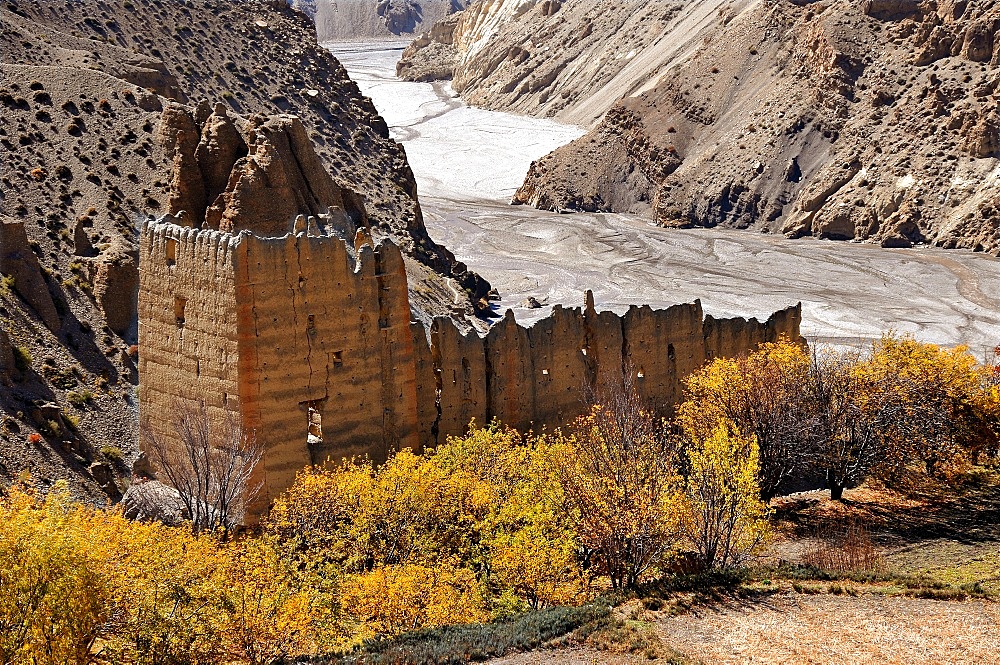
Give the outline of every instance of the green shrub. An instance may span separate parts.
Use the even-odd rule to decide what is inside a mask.
[[[69,429],[74,432],[78,431],[80,422],[80,417],[77,415],[68,413],[63,410],[62,416],[64,421]]]
[[[610,616],[610,607],[601,601],[578,607],[555,607],[539,611],[526,613],[484,624],[457,625],[417,631],[389,640],[369,640],[351,652],[334,659],[317,661],[347,665],[441,665],[485,660],[515,652],[531,650],[586,625],[598,622]]]
[[[108,446],[101,447],[101,453],[105,458],[114,463],[122,463],[124,460],[124,453],[118,446]]]
[[[19,371],[27,371],[32,367],[33,359],[29,349],[24,346],[17,346],[13,350],[15,365]]]
[[[67,400],[75,407],[82,408],[92,402],[94,395],[89,389],[84,389],[79,391],[71,391],[67,393]]]

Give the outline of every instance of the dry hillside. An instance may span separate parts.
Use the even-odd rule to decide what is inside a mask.
[[[593,125],[620,97],[634,92],[690,52],[732,12],[748,5],[748,1],[699,0],[685,3],[672,0],[501,0],[493,2],[480,2],[438,24],[411,44],[398,66],[399,75],[410,80],[453,79],[454,88],[470,103],[492,109],[546,116],[581,125]]]
[[[135,235],[138,220],[184,209],[198,219],[246,214],[268,214],[314,213],[334,204],[352,214],[374,237],[392,236],[407,253],[415,307],[428,314],[455,314],[455,282],[482,296],[489,287],[427,236],[405,152],[335,58],[318,45],[311,21],[282,2],[181,2],[154,0],[111,0],[82,3],[9,0],[0,7],[3,22],[0,143],[4,150],[0,249],[0,480],[28,471],[44,483],[68,476],[80,493],[95,501],[117,495],[135,447],[135,293],[138,277]],[[254,190],[258,171],[271,184]],[[284,209],[292,196],[302,210]]]
[[[455,85],[471,103],[586,122],[609,107],[608,91],[624,96],[589,134],[535,163],[515,200],[547,209],[630,211],[650,214],[661,224],[751,227],[790,235],[872,240],[892,247],[919,243],[1000,252],[1000,128],[995,91],[1000,80],[1000,9],[996,2],[885,0],[812,2],[795,0],[719,3],[606,3],[594,17],[594,3],[577,1],[479,3],[413,44],[400,66],[401,74],[415,78],[454,75]],[[661,58],[670,39],[675,45],[669,58]],[[698,30],[676,31],[687,20]],[[585,44],[610,44],[604,52]],[[698,37],[681,43],[679,34]]]
[[[456,11],[461,11],[469,4],[469,0],[293,0],[315,15],[318,35],[321,41],[332,41],[370,39],[381,39],[411,36],[422,31]]]

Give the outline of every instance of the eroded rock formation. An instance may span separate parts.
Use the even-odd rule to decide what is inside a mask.
[[[29,306],[50,331],[58,331],[62,325],[46,280],[42,272],[40,264],[29,243],[23,223],[9,218],[0,218],[0,274],[13,279],[13,287],[16,292]]]
[[[970,3],[945,0],[813,2],[809,0],[657,2],[565,0],[556,5],[530,0],[481,1],[413,42],[400,63],[399,74],[420,80],[453,74],[453,85],[471,104],[597,125],[590,133],[535,163],[514,200],[545,209],[634,212],[670,226],[719,225],[839,239],[867,240],[896,248],[922,243],[1000,253],[1000,130],[996,91],[1000,77],[1000,5],[994,0]]]
[[[722,24],[729,12],[738,10],[749,3],[745,0],[729,3],[712,0],[679,1],[668,0],[483,0],[429,28],[409,45],[396,68],[399,75],[409,80],[453,79],[453,87],[470,103],[491,109],[554,117],[565,121],[588,126],[597,121],[615,101],[657,77]]]
[[[300,214],[322,216],[342,232],[353,235],[356,229],[367,224],[367,216],[360,196],[335,182],[318,157],[301,121],[295,116],[232,118],[224,105],[218,104],[201,125],[184,106],[171,104],[163,113],[158,134],[159,143],[173,162],[173,173],[167,213],[194,227],[229,231],[245,229],[264,236],[279,236],[289,232],[293,219]]]
[[[355,247],[337,237],[300,234],[276,238],[193,229],[166,222],[148,223],[142,228],[140,274],[140,407],[142,416],[161,436],[172,437],[172,419],[178,399],[204,402],[212,418],[221,419],[226,410],[238,413],[266,450],[260,471],[265,490],[260,510],[287,487],[302,467],[361,454],[381,461],[399,447],[423,448],[465,432],[472,418],[482,424],[495,418],[522,429],[561,425],[584,410],[584,388],[620,385],[624,371],[635,372],[642,395],[659,408],[669,408],[680,398],[681,378],[713,356],[741,354],[782,335],[799,341],[800,307],[781,311],[766,321],[704,318],[699,302],[660,310],[634,306],[623,316],[596,310],[591,296],[584,308],[555,308],[552,315],[527,329],[517,324],[510,313],[484,337],[461,333],[450,318],[438,317],[429,330],[411,319],[405,268],[401,251],[388,240],[373,245],[361,231]]]
[[[90,263],[94,296],[104,315],[106,323],[111,330],[123,336],[134,327],[137,320],[137,304],[139,283],[138,252],[117,246],[102,253]]]

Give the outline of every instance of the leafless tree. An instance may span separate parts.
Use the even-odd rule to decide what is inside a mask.
[[[166,437],[153,428],[148,417],[141,422],[146,451],[155,467],[179,493],[181,501],[196,533],[222,531],[224,535],[243,522],[247,505],[255,499],[261,484],[252,482],[252,474],[262,457],[262,450],[253,433],[244,428],[239,417],[227,408],[224,420],[213,427],[205,403],[178,400],[172,421],[176,438]]]
[[[646,571],[663,563],[681,536],[674,503],[679,485],[675,464],[677,453],[676,442],[664,421],[656,417],[643,402],[632,379],[634,372],[626,371],[625,384],[610,390],[590,392],[591,412],[571,425],[573,453],[562,465],[561,474],[567,500],[579,512],[586,563],[592,564],[597,572],[608,575],[615,588],[634,587]]]

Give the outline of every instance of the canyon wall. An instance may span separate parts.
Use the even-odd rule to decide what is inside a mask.
[[[470,0],[308,0],[307,6],[302,8],[315,19],[319,41],[338,41],[362,39],[381,39],[413,35],[443,19],[453,12],[463,10]]]
[[[1000,3],[995,0],[738,1],[480,0],[458,16],[450,17],[413,42],[398,65],[399,75],[414,80],[453,77],[453,86],[471,104],[594,126],[588,134],[535,162],[513,200],[548,210],[627,212],[649,216],[666,227],[727,226],[801,236],[870,241],[890,248],[926,244],[1000,254],[1000,38]]]
[[[407,80],[453,79],[453,87],[471,104],[493,109],[555,118],[575,124],[591,126],[621,97],[633,93],[681,60],[723,24],[729,16],[750,4],[750,0],[698,0],[683,3],[676,0],[479,0],[459,14],[450,16],[427,30],[406,49],[396,71]]]
[[[710,358],[745,354],[760,343],[786,337],[799,342],[800,306],[777,312],[767,321],[705,318],[699,302],[659,310],[633,306],[623,315],[597,311],[590,293],[583,308],[555,307],[551,315],[528,328],[516,324],[511,311],[484,336],[461,332],[451,318],[437,317],[429,329],[411,319],[405,268],[400,250],[388,240],[374,245],[360,232],[354,248],[338,237],[301,234],[272,238],[193,229],[166,222],[147,222],[142,229],[140,245],[140,411],[147,431],[171,439],[177,404],[191,401],[204,403],[213,422],[221,422],[227,412],[238,414],[266,451],[259,471],[264,490],[255,511],[264,510],[304,466],[364,455],[381,462],[396,448],[428,448],[466,431],[472,419],[481,424],[495,419],[523,430],[561,426],[584,411],[586,392],[621,386],[625,371],[634,373],[639,392],[653,406],[666,412],[681,399],[682,379]]]

